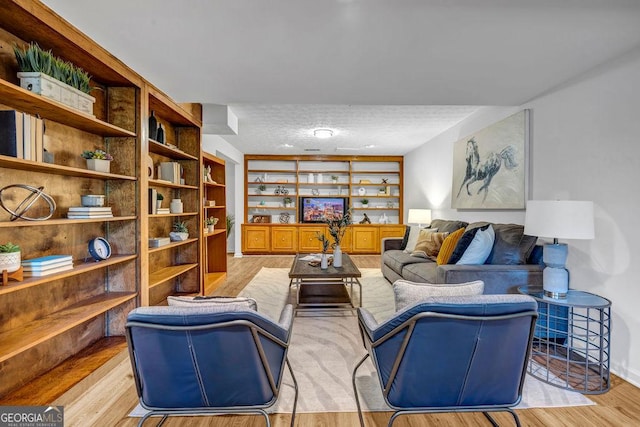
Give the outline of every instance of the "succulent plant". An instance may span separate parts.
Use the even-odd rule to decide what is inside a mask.
[[[173,229],[175,232],[188,233],[188,228],[185,221],[179,222],[181,221],[175,221],[173,225]]]
[[[213,225],[215,226],[218,222],[218,218],[212,216],[207,218],[206,217],[205,223],[208,225]]]
[[[0,253],[9,253],[18,252],[20,251],[20,247],[10,242],[7,243],[3,245],[0,245]]]
[[[82,157],[86,159],[96,159],[109,160],[113,160],[113,158],[110,154],[105,152],[104,150],[97,149],[93,151],[89,150],[84,150],[80,157]]]

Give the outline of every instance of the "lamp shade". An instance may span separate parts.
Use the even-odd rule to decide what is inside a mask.
[[[594,226],[593,205],[593,201],[569,201],[547,200],[529,200],[526,206],[526,210],[524,232],[529,235],[543,237],[569,239],[594,239]]]
[[[407,222],[410,224],[420,224],[418,225],[426,224],[430,224],[431,220],[431,209],[409,209]]]

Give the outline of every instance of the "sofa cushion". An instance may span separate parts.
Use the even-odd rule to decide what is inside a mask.
[[[460,228],[447,236],[443,242],[437,257],[436,261],[438,266],[439,265],[447,264],[449,259],[453,252],[456,247],[459,240],[465,232],[465,228]]]
[[[473,296],[482,295],[484,290],[484,282],[478,281],[456,284],[440,284],[418,283],[412,281],[402,280],[398,280],[393,284],[396,312],[406,307],[412,305],[430,297],[446,297]]]
[[[409,234],[407,240],[407,242],[404,249],[404,252],[410,254],[415,248],[415,246],[418,240],[422,228],[418,226],[409,226]]]
[[[471,229],[467,228],[462,236],[458,242],[451,256],[448,261],[448,264],[456,264],[457,262],[462,256],[475,237],[475,234],[480,230],[489,226],[487,225],[484,227],[476,227]]]
[[[402,240],[400,249],[402,250],[406,249],[407,244],[410,232],[411,227],[409,226],[405,226],[405,233]]]
[[[479,265],[484,264],[491,252],[494,244],[495,237],[495,233],[492,226],[488,224],[487,228],[478,230],[474,238],[465,251],[461,258],[455,263],[461,265]]]
[[[512,265],[526,264],[538,238],[534,236],[524,235],[524,226],[516,224],[494,224],[493,227],[495,231],[496,237],[493,249],[485,264]]]
[[[449,233],[435,232],[429,229],[426,229],[421,231],[414,250],[410,255],[430,259],[435,261],[444,240]]]
[[[402,278],[408,280],[418,282],[437,283],[437,265],[435,262],[421,258],[412,257],[416,259],[421,259],[427,262],[411,264],[404,266],[402,272]]]
[[[231,311],[244,310],[248,310],[248,309],[257,311],[257,303],[253,298],[241,297],[206,296],[208,297],[199,296],[195,297],[179,296],[168,296],[167,301],[169,306],[178,307],[220,307],[222,310],[225,306]]]
[[[440,232],[445,232],[452,233],[461,228],[467,228],[468,223],[463,221],[451,220],[436,219],[431,221],[430,228],[436,228]]]
[[[407,253],[401,250],[388,250],[383,253],[382,258],[382,262],[386,265],[392,270],[398,274],[402,276],[403,272],[403,268],[407,265],[417,263],[433,263],[430,260],[418,257],[414,257]]]

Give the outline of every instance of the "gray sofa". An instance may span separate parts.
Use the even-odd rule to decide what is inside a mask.
[[[461,265],[452,264],[438,265],[433,260],[414,256],[402,250],[403,238],[386,238],[382,240],[381,266],[384,277],[391,283],[399,279],[423,283],[461,283],[481,279],[485,284],[484,294],[495,294],[516,293],[519,285],[542,285],[542,247],[535,245],[536,238],[531,236],[523,236],[523,227],[515,224],[492,224],[496,235],[493,251],[501,253],[489,258],[497,261],[505,260],[503,264]],[[437,220],[432,220],[431,227],[441,232],[452,232],[462,227],[469,229],[480,227],[490,223],[482,222],[469,224],[459,221]]]

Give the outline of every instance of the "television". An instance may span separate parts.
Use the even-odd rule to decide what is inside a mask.
[[[299,222],[304,223],[321,223],[331,219],[342,217],[348,208],[348,197],[321,197],[314,196],[310,197],[299,197]]]

